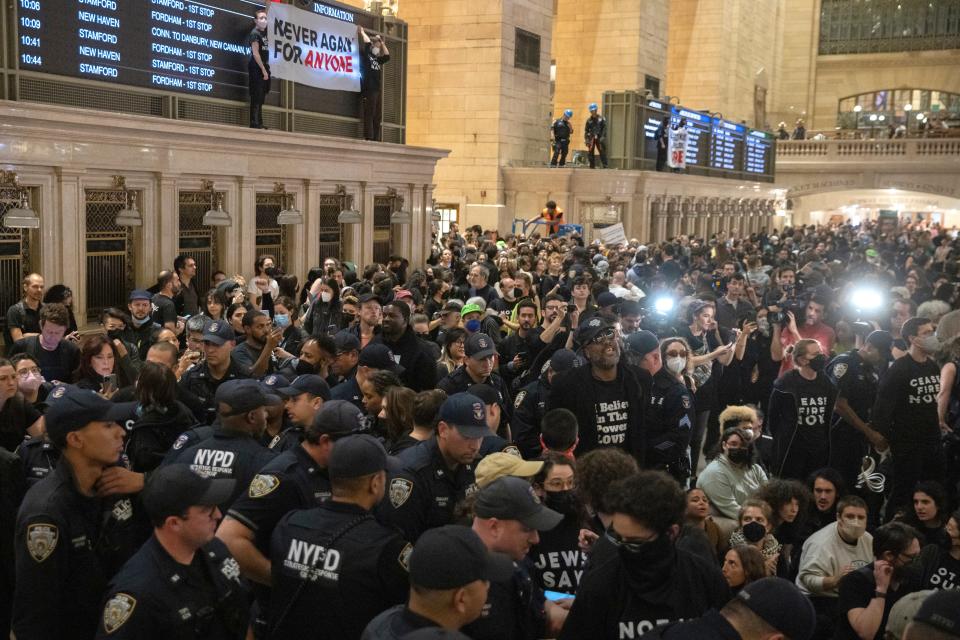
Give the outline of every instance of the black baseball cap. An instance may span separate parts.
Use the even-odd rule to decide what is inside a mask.
[[[547,365],[556,373],[561,373],[582,365],[583,361],[576,353],[568,349],[559,349],[552,354]]]
[[[472,358],[481,359],[498,354],[492,338],[482,333],[475,333],[467,339],[464,347],[465,355]]]
[[[356,433],[362,430],[364,424],[363,415],[356,405],[347,400],[327,400],[313,418],[313,429],[322,434],[327,434],[331,436],[344,436]]]
[[[947,590],[938,590],[924,600],[915,616],[914,621],[923,623],[960,638],[960,591],[953,589]]]
[[[209,342],[218,345],[222,345],[227,342],[236,340],[236,333],[231,325],[227,322],[222,320],[217,320],[204,327],[202,339],[203,342]]]
[[[285,398],[285,397],[281,390],[290,384],[290,380],[285,375],[274,373],[263,377],[260,382],[268,392]]]
[[[45,421],[47,431],[54,442],[62,441],[67,433],[82,429],[92,422],[97,421],[123,423],[135,417],[136,403],[113,403],[91,390],[65,384],[54,387],[47,396],[46,403]]]
[[[330,400],[331,396],[330,388],[326,381],[319,375],[311,374],[305,374],[296,377],[289,385],[278,389],[279,394],[289,397],[295,397],[305,393],[309,393],[316,397],[320,397],[325,401]]]
[[[236,481],[232,479],[216,479],[203,477],[195,473],[185,464],[169,464],[161,467],[149,474],[144,488],[140,494],[141,501],[149,517],[154,521],[162,520],[170,516],[181,516],[192,506],[208,506],[225,504],[233,493]]]
[[[380,370],[385,370],[390,371],[398,375],[402,373],[404,369],[397,361],[392,350],[384,344],[380,343],[372,343],[363,348],[360,352],[358,362],[359,366],[364,366]]]
[[[600,316],[595,315],[579,325],[576,335],[577,342],[581,345],[586,345],[598,335],[603,332],[609,329],[613,326],[606,320]]]
[[[258,380],[250,379],[233,379],[223,383],[217,388],[214,401],[218,404],[224,404],[230,407],[229,415],[238,415],[260,407],[281,405],[282,400]]]
[[[152,300],[152,294],[145,290],[141,289],[134,289],[130,294],[128,300],[131,302],[137,300]]]
[[[333,339],[337,354],[350,351],[361,351],[361,344],[357,336],[349,331],[342,330],[334,335]]]
[[[647,330],[640,330],[626,337],[626,345],[629,350],[643,357],[659,348],[659,340],[655,334]]]
[[[450,425],[455,426],[462,436],[468,438],[481,438],[492,434],[486,423],[486,407],[483,401],[473,394],[462,392],[449,396],[442,404],[439,411],[439,419]]]
[[[868,335],[865,340],[867,344],[874,346],[883,357],[889,361],[892,357],[892,353],[891,349],[894,342],[894,338],[890,332],[881,330],[875,330]]]
[[[411,584],[422,588],[436,590],[448,590],[463,587],[477,580],[500,582],[511,579],[514,571],[514,564],[507,555],[489,551],[477,534],[469,528],[459,525],[447,525],[426,530],[416,542],[409,559],[409,574]]]
[[[563,520],[563,515],[543,505],[528,481],[514,476],[504,476],[494,481],[479,491],[474,504],[474,512],[478,518],[496,518],[502,520],[518,520],[525,526],[542,531],[551,530]]]
[[[735,597],[759,617],[775,629],[793,640],[811,640],[818,621],[812,604],[793,583],[781,578],[767,577],[753,582],[744,587]]]
[[[618,304],[620,300],[616,295],[608,291],[604,291],[597,296],[597,306],[601,308]]]
[[[487,405],[500,403],[501,399],[497,390],[493,387],[487,384],[480,383],[471,385],[466,392],[479,398],[483,403]]]
[[[337,440],[331,452],[327,466],[328,475],[331,479],[340,478],[355,478],[387,470],[392,471],[399,471],[400,467],[388,454],[378,439],[368,434],[354,434]]]

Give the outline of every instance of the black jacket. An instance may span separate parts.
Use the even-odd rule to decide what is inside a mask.
[[[418,392],[435,388],[436,384],[436,362],[431,358],[427,349],[413,331],[409,325],[397,341],[390,341],[382,333],[374,338],[372,342],[380,341],[387,345],[399,359],[398,364],[405,368],[400,377],[405,385]]]
[[[173,406],[165,407],[151,406],[132,424],[125,445],[125,451],[132,470],[139,472],[147,472],[156,469],[162,462],[164,457],[179,435],[196,425],[198,421],[189,408],[180,402],[175,402]]]

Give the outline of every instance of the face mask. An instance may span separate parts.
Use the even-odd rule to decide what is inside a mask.
[[[685,370],[687,359],[683,357],[671,357],[667,358],[666,362],[667,370],[674,374],[678,375]]]
[[[465,327],[467,331],[471,333],[475,333],[479,331],[481,327],[480,321],[476,319],[473,319],[466,322]]]
[[[116,340],[122,339],[122,330],[118,329],[114,329],[107,331],[107,336],[111,341]]]
[[[371,50],[372,55],[377,56],[381,55],[380,54],[381,49],[378,47],[373,47]]]
[[[809,360],[808,366],[816,372],[822,372],[827,364],[827,359],[824,354],[820,354]]]
[[[275,324],[280,328],[287,328],[290,324],[290,316],[287,314],[275,314],[274,319]]]
[[[347,324],[352,323],[355,319],[356,318],[355,314],[346,313],[342,313],[342,317]]]
[[[37,390],[44,380],[42,375],[31,373],[26,376],[19,379],[18,387],[21,392],[32,393]]]
[[[857,541],[864,533],[866,529],[866,524],[858,521],[842,520],[839,523],[840,532],[845,540],[850,541]]]
[[[277,275],[277,271],[278,271],[276,267],[269,267],[264,270],[264,271],[267,276],[271,278],[273,278]]]
[[[544,503],[547,507],[562,514],[566,517],[575,517],[579,510],[580,503],[574,490],[564,490],[562,491],[549,491],[545,492]]]
[[[732,447],[727,449],[726,453],[731,462],[738,465],[745,465],[750,461],[751,453],[750,449],[745,447]]]
[[[323,291],[320,295],[322,302],[327,303],[331,302],[333,297],[333,295],[331,292]]]
[[[316,374],[317,372],[316,368],[311,364],[299,358],[297,364],[295,368],[297,374],[299,375]]]
[[[143,326],[145,324],[151,321],[150,315],[142,319],[139,319],[133,316],[131,316],[132,323],[137,327]]]
[[[768,320],[765,316],[757,319],[757,323],[758,329],[760,333],[766,336],[770,334],[770,325]]]
[[[674,545],[665,531],[652,541],[641,543],[631,543],[630,548],[620,545],[619,550],[620,558],[626,567],[631,578],[648,587],[653,583],[664,578],[670,571],[673,565]]]
[[[766,528],[758,522],[753,521],[742,526],[742,531],[745,539],[751,543],[756,543],[763,539],[766,535]]]
[[[939,351],[941,347],[941,344],[939,340],[936,336],[931,334],[922,338],[917,338],[917,344],[926,352],[931,354]]]

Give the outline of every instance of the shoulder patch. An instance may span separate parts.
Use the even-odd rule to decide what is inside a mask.
[[[55,549],[59,538],[59,531],[57,526],[49,523],[38,523],[27,526],[26,541],[27,549],[30,555],[37,563],[41,563],[51,556]]]
[[[413,547],[409,542],[403,548],[398,556],[398,562],[405,571],[409,572],[409,560]]]
[[[841,363],[837,363],[833,369],[833,374],[835,378],[839,379],[844,376],[848,369],[848,365],[842,362]]]
[[[514,407],[519,408],[527,394],[527,390],[520,390],[517,395],[514,402]]]
[[[267,447],[269,449],[274,449],[279,442],[280,442],[281,436],[283,434],[276,434],[278,435],[274,436],[270,442]]]
[[[249,486],[247,495],[251,498],[261,498],[273,492],[280,485],[280,481],[278,477],[274,475],[264,474],[259,474],[254,477]]]
[[[391,480],[389,490],[389,498],[391,503],[394,508],[398,508],[404,504],[409,498],[412,493],[413,483],[411,480],[404,478],[395,478]]]
[[[173,450],[179,450],[188,442],[189,437],[186,433],[179,435],[173,444],[172,447]]]
[[[103,627],[107,634],[111,634],[123,626],[132,614],[138,601],[127,593],[117,593],[105,604],[103,612]]]
[[[522,458],[522,456],[517,446],[512,444],[510,444],[503,448],[502,452]]]
[[[239,582],[240,573],[240,568],[238,562],[232,557],[228,557],[223,560],[220,568],[221,572],[227,579],[235,582]]]
[[[125,498],[117,501],[114,505],[111,513],[115,519],[119,521],[125,521],[131,518],[133,514],[133,507],[132,502],[128,499]]]
[[[682,396],[682,405],[684,409],[690,409],[692,405],[692,402],[690,397],[687,393]]]

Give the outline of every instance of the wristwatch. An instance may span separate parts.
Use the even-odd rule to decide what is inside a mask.
[[[887,596],[886,592],[883,592],[875,590],[873,597],[876,598],[884,598],[885,600],[886,594]]]

